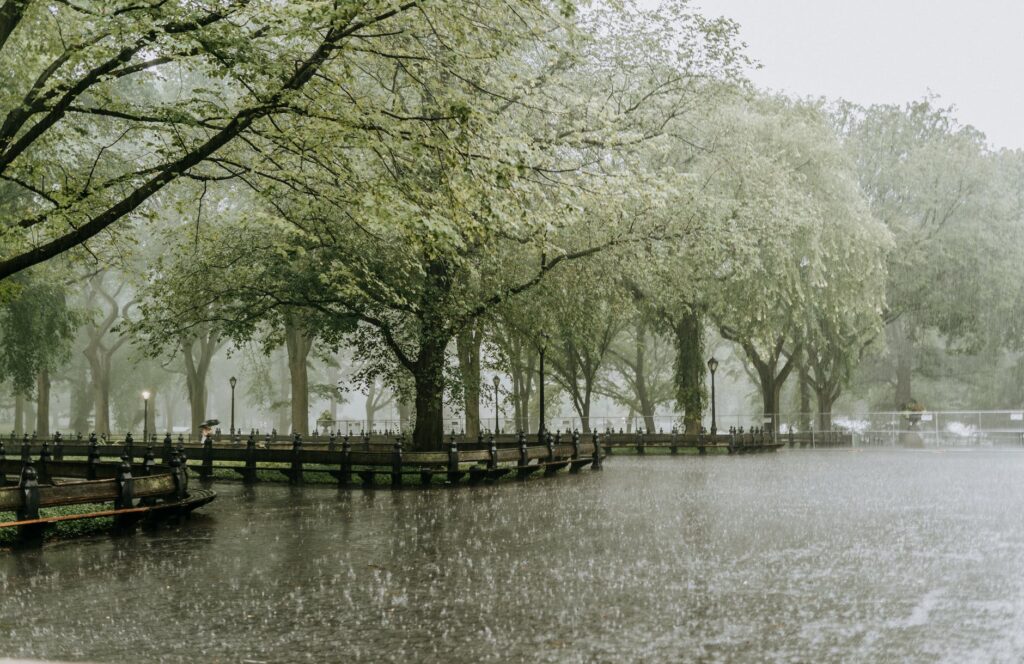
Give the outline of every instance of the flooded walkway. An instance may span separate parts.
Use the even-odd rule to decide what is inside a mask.
[[[0,656],[105,662],[498,661],[658,661],[1021,660],[1024,650],[1024,452],[796,451],[736,458],[613,457],[603,473],[473,488],[399,491],[217,484],[220,497],[182,529],[57,544],[36,552],[0,555]]]

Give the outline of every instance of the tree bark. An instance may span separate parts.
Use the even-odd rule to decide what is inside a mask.
[[[68,433],[87,433],[89,415],[93,408],[94,400],[89,390],[87,371],[87,366],[79,362],[75,362],[76,372],[73,379],[69,381],[69,412]]]
[[[808,431],[812,422],[811,411],[811,402],[812,380],[808,372],[806,360],[802,359],[799,365],[799,397],[800,401],[798,426],[801,431]]]
[[[888,329],[889,339],[895,355],[895,365],[896,380],[894,396],[894,410],[901,410],[905,404],[913,400],[912,391],[912,378],[914,359],[914,346],[907,329],[908,323],[904,320],[899,320],[889,325]]]
[[[291,429],[290,418],[290,378],[288,368],[287,353],[283,350],[279,350],[277,357],[277,374],[278,400],[275,408],[276,412],[276,426],[272,427],[281,434],[287,433]]]
[[[413,374],[416,396],[415,404],[416,412],[416,421],[413,433],[413,448],[419,450],[442,450],[444,445],[443,416],[444,368],[445,364],[444,347],[429,346],[421,347],[420,354],[414,367]]]
[[[704,355],[703,316],[694,311],[689,311],[676,320],[673,331],[676,345],[675,378],[677,406],[684,412],[684,431],[689,434],[698,433],[701,427],[704,409],[707,398],[705,383],[705,373],[706,367]]]
[[[191,413],[191,430],[198,437],[200,425],[207,419],[206,412],[208,398],[207,377],[210,365],[214,355],[221,345],[218,336],[214,330],[207,326],[197,328],[197,335],[190,339],[182,339],[182,346],[186,372],[186,377]]]
[[[291,391],[291,428],[293,433],[298,433],[304,436],[309,435],[309,393],[307,361],[309,353],[313,345],[314,337],[308,334],[300,324],[297,315],[290,312],[285,318],[285,333]]]
[[[480,353],[483,335],[483,326],[480,320],[476,320],[459,333],[456,338],[456,347],[463,388],[463,398],[465,418],[465,430],[468,435],[474,435],[481,430],[480,403],[481,384],[480,379]]]
[[[816,390],[816,395],[818,415],[818,428],[822,431],[829,431],[832,427],[832,410],[834,403],[839,396],[838,391],[826,390]]]
[[[37,400],[36,433],[40,438],[45,439],[50,438],[49,414],[50,396],[51,380],[50,382],[49,370],[44,368],[39,373],[37,377]]]
[[[655,432],[654,412],[655,408],[652,402],[648,381],[646,362],[647,334],[647,324],[641,315],[636,322],[636,345],[635,350],[634,377],[635,393],[645,421],[645,429],[649,432]]]

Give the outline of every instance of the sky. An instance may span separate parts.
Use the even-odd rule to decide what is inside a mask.
[[[799,96],[841,97],[859,103],[902,103],[934,93],[942,105],[954,105],[958,119],[983,131],[993,146],[1024,149],[1024,0],[775,0],[691,0],[706,16],[728,16],[741,24],[741,37],[748,45],[748,54],[764,66],[749,76],[758,86]]]

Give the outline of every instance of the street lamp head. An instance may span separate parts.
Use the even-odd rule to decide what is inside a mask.
[[[500,379],[496,374],[493,378],[493,384],[496,390],[499,388],[500,383]]]
[[[718,362],[713,356],[707,361],[707,365],[711,373],[714,374],[718,367]]]
[[[545,331],[540,332],[540,346],[541,350],[546,350],[547,345],[550,338],[550,335]]]
[[[142,396],[144,400],[148,401],[151,396],[151,394],[148,390],[142,392]]]
[[[233,390],[236,387],[237,381],[236,377],[232,376],[229,380],[230,385]]]

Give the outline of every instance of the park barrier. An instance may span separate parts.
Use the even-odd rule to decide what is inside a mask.
[[[36,545],[41,544],[46,527],[69,521],[112,516],[115,531],[130,532],[139,521],[181,517],[213,500],[217,495],[209,489],[189,490],[185,457],[176,450],[167,465],[157,464],[152,449],[147,450],[136,464],[131,445],[126,445],[118,462],[105,462],[95,438],[81,450],[67,448],[58,433],[52,441],[43,441],[35,447],[27,438],[21,445],[19,459],[7,459],[5,446],[0,440],[0,512],[13,512],[16,518],[11,521],[0,521],[0,528],[17,528],[19,545]],[[43,515],[41,509],[103,503],[112,503],[112,508],[73,514]]]

